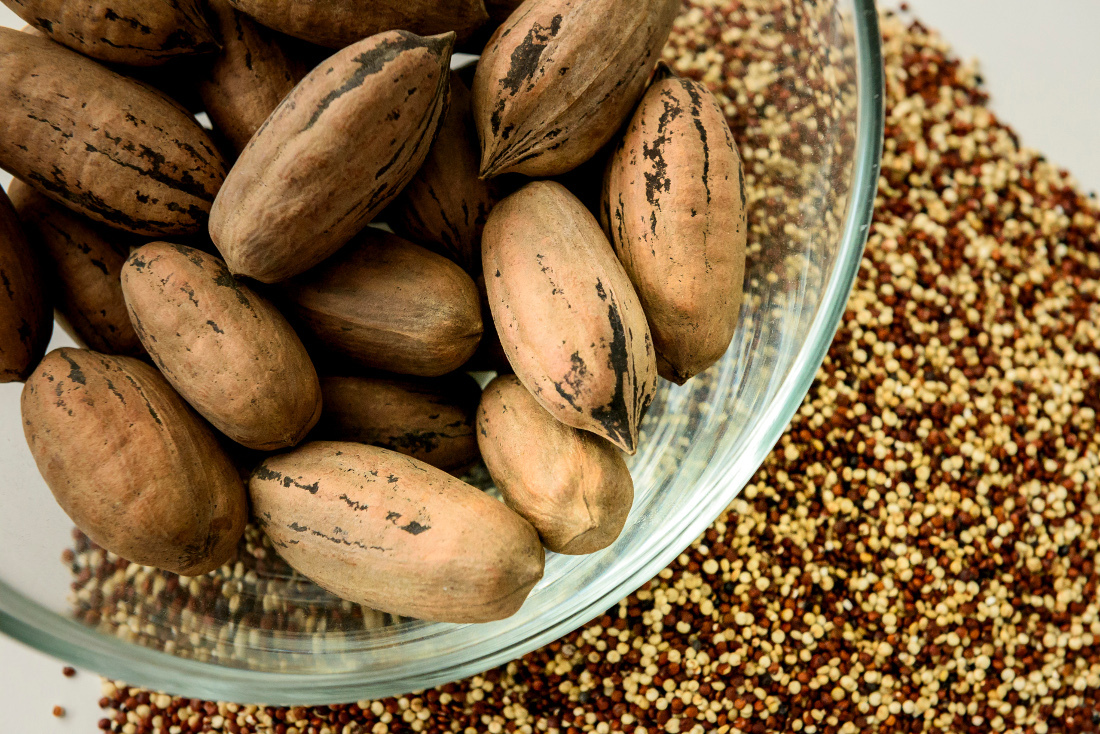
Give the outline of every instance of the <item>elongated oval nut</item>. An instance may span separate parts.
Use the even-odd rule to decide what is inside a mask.
[[[62,509],[94,542],[132,562],[190,576],[205,574],[232,558],[247,521],[247,498],[240,477],[212,432],[154,368],[134,358],[108,356],[84,350],[62,348],[49,353],[24,387],[21,403],[25,436],[39,469]]]
[[[30,240],[43,256],[45,267],[53,276],[52,292],[58,322],[73,339],[93,350],[108,354],[140,356],[144,350],[131,324],[122,293],[120,278],[122,266],[129,253],[130,236],[85,219],[49,199],[16,178],[9,187],[10,198]]]
[[[489,19],[483,0],[373,0],[366,2],[359,0],[228,0],[238,9],[256,18],[260,23],[284,33],[324,46],[342,48],[377,33],[401,29],[422,35],[432,35],[453,31],[462,40]]]
[[[680,0],[529,0],[513,13],[491,38],[478,64],[473,89],[475,118],[482,144],[481,173],[485,178],[511,172],[540,178],[569,171],[592,156],[611,139],[636,104],[661,53],[681,5]]]
[[[234,9],[228,0],[207,0],[217,27],[222,47],[209,71],[199,83],[198,89],[207,113],[217,129],[223,133],[237,151],[241,151],[282,100],[292,91],[298,81],[294,72],[294,64],[271,31]]]
[[[738,325],[743,292],[747,230],[744,183],[740,159],[721,106],[703,84],[675,76],[663,66],[638,108],[608,166],[600,211],[601,221],[637,291],[651,327],[661,376],[680,384],[714,364],[726,352]]]
[[[535,181],[498,204],[490,216],[483,237],[483,262],[488,300],[504,350],[517,376],[546,410],[567,425],[601,435],[632,455],[636,451],[639,424],[655,394],[657,372],[650,334],[642,308],[626,274],[592,214],[559,183]]]
[[[30,374],[44,354],[52,334],[52,311],[42,265],[36,256],[7,195],[0,191],[0,280],[3,286],[0,290],[0,383],[4,383],[23,380]]]
[[[341,598],[388,613],[441,622],[486,622],[514,615],[543,574],[544,552],[534,529],[505,505],[440,470],[406,456],[384,449],[352,443],[317,442],[269,459],[254,471],[249,485],[255,515],[278,552],[292,567]]]
[[[170,383],[201,414],[229,438],[252,449],[273,450],[293,446],[302,440],[320,417],[322,400],[318,376],[302,343],[284,317],[273,305],[234,278],[219,258],[192,248],[157,242],[133,251],[122,270],[122,286],[130,316],[143,344]]]
[[[179,57],[210,52],[217,49],[217,44],[197,0],[83,0],[79,3],[68,0],[3,0],[4,4],[32,26],[52,39],[85,55],[102,61],[137,66],[157,65]]]
[[[311,72],[276,109],[249,143],[229,174],[213,208],[209,232],[233,273],[275,283],[306,271],[335,253],[392,201],[422,165],[443,114],[454,35],[422,38],[400,30],[371,37],[339,52]]]
[[[480,241],[485,222],[496,200],[492,186],[478,177],[479,155],[476,130],[473,124],[469,90],[456,72],[451,72],[448,112],[441,124],[437,137],[421,169],[386,212],[386,220],[398,234],[445,256],[457,263],[472,275],[481,270]]]
[[[0,124],[6,132],[0,139],[0,166],[56,201],[81,214],[111,226],[144,235],[188,234],[200,231],[206,223],[211,204],[225,176],[225,162],[196,120],[161,94],[117,74],[49,40],[0,27],[0,95],[10,101],[0,109]]]
[[[591,433],[566,426],[545,411],[514,375],[497,377],[485,390],[477,414],[478,442],[487,467],[508,506],[533,524],[547,549],[555,552],[574,555],[591,553],[607,547],[617,539],[623,528],[633,502],[633,481],[620,452],[609,442]]]
[[[461,367],[475,353],[483,331],[476,284],[460,267],[445,258],[391,234],[368,227],[351,244],[321,266],[285,284],[284,291],[302,327],[333,352],[366,367],[399,373],[430,377],[442,376]]]
[[[318,438],[375,445],[407,455],[448,472],[457,474],[473,465],[479,458],[478,443],[475,433],[475,416],[481,393],[478,383],[467,375],[458,373],[443,378],[414,380],[379,377],[324,377],[321,381],[325,407],[314,435]]]

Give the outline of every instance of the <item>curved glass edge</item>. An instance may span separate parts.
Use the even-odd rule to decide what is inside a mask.
[[[764,424],[770,426],[753,455],[709,469],[700,481],[715,484],[706,504],[690,509],[696,516],[679,534],[667,540],[660,551],[590,603],[534,635],[507,644],[486,655],[436,667],[431,672],[411,670],[401,675],[388,675],[384,681],[363,681],[363,671],[308,675],[264,673],[187,660],[108,638],[30,601],[0,581],[0,632],[52,656],[117,680],[131,680],[151,689],[170,691],[187,697],[279,705],[321,705],[389,696],[424,689],[477,674],[517,658],[576,629],[642,586],[684,550],[735,499],[781,436],[809,389],[837,331],[859,268],[870,227],[879,174],[884,130],[884,70],[877,13],[873,0],[852,0],[857,52],[858,95],[857,142],[850,203],[837,262],[803,348],[771,404]]]

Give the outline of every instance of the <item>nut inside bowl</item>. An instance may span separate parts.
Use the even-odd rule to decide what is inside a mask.
[[[0,630],[50,654],[134,684],[194,697],[293,705],[331,703],[410,692],[479,672],[524,654],[603,613],[670,563],[735,497],[773,446],[809,388],[842,315],[865,243],[877,183],[882,131],[882,65],[875,8],[870,0],[709,2],[688,0],[664,57],[679,73],[704,79],[723,96],[745,166],[750,226],[746,296],[734,342],[719,364],[681,388],[664,381],[642,427],[641,449],[629,462],[636,489],[635,504],[622,536],[610,548],[587,557],[548,555],[545,576],[517,615],[482,626],[438,624],[393,618],[355,607],[321,591],[280,562],[256,529],[246,535],[237,562],[203,578],[185,578],[128,564],[89,545],[53,501],[28,452],[18,417],[20,384],[0,385],[0,454],[3,462],[5,511],[0,517]],[[52,347],[69,343],[59,335]]]

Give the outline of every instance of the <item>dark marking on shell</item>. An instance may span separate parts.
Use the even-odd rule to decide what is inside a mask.
[[[86,386],[86,378],[80,366],[64,351],[59,354],[70,366],[69,379],[73,382]]]
[[[643,142],[642,157],[650,161],[652,165],[652,172],[645,172],[646,192],[648,202],[656,208],[660,208],[659,201],[660,195],[669,193],[671,189],[671,182],[668,176],[668,167],[664,153],[664,146],[669,143],[668,128],[684,112],[678,101],[670,90],[664,90],[661,94],[664,109],[658,121],[658,135],[650,142]],[[655,217],[652,226],[655,234]]]
[[[608,321],[612,334],[612,339],[608,347],[608,367],[616,377],[615,390],[610,401],[604,406],[592,410],[591,418],[597,422],[614,441],[632,450],[635,446],[630,419],[632,413],[636,414],[639,400],[639,386],[634,376],[633,363],[627,341],[627,336],[617,301],[612,297],[608,305]],[[634,389],[633,404],[628,406],[624,386],[628,379],[632,381]]]
[[[556,391],[566,402],[578,412],[583,412],[583,408],[577,404],[577,397],[582,390],[584,381],[588,374],[586,365],[579,353],[575,351],[570,358],[571,365],[569,370],[563,377],[561,381],[552,381]]]
[[[352,509],[358,511],[365,511],[369,509],[368,505],[360,503],[350,498],[345,494],[342,494],[337,498],[343,501]]]
[[[701,177],[707,196],[707,204],[710,205],[712,197],[709,181],[710,169],[710,147],[707,130],[702,118],[703,100],[697,83],[684,80],[683,85],[691,99],[692,105],[691,112],[694,125],[698,133],[703,152],[703,169]]]
[[[552,19],[549,27],[535,23],[528,32],[525,38],[511,53],[511,64],[507,75],[500,80],[502,87],[510,91],[513,95],[517,94],[523,83],[528,82],[539,71],[539,64],[543,51],[560,30],[563,17],[559,14]],[[501,114],[506,104],[502,97],[491,117],[491,124],[494,135],[500,133]],[[503,134],[502,139],[507,139],[509,135]]]
[[[284,488],[288,488],[292,486],[305,490],[311,494],[316,495],[319,490],[319,481],[315,482],[311,485],[307,485],[297,482],[291,477],[274,470],[269,469],[266,464],[262,464],[252,471],[251,477],[264,481],[274,481],[281,484]]]
[[[430,526],[422,525],[414,520],[405,525],[400,527],[400,529],[413,535],[418,535],[430,529]]]
[[[376,47],[355,57],[353,61],[360,66],[337,88],[328,93],[320,102],[301,132],[311,129],[330,106],[341,97],[363,85],[366,79],[380,72],[385,66],[393,61],[403,52],[425,48],[442,56],[448,44],[433,44],[409,32],[398,31],[399,38],[395,40],[387,40]]]

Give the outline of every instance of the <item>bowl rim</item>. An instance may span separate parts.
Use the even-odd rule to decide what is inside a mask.
[[[744,487],[782,435],[808,391],[838,329],[861,262],[872,219],[883,145],[885,91],[881,38],[874,0],[850,0],[857,59],[857,130],[850,199],[835,266],[806,339],[761,420],[767,431],[748,454],[741,456],[737,465],[709,468],[700,482],[713,481],[715,485],[702,504],[693,508],[696,517],[627,575],[593,600],[573,607],[571,612],[522,639],[511,639],[474,658],[442,650],[431,671],[415,670],[370,681],[364,670],[310,674],[261,672],[186,659],[107,636],[52,611],[0,581],[0,632],[60,660],[117,680],[131,681],[150,689],[195,698],[234,701],[263,702],[274,705],[323,705],[398,695],[435,686],[477,674],[513,660],[584,625],[649,581],[672,561],[723,512]]]

